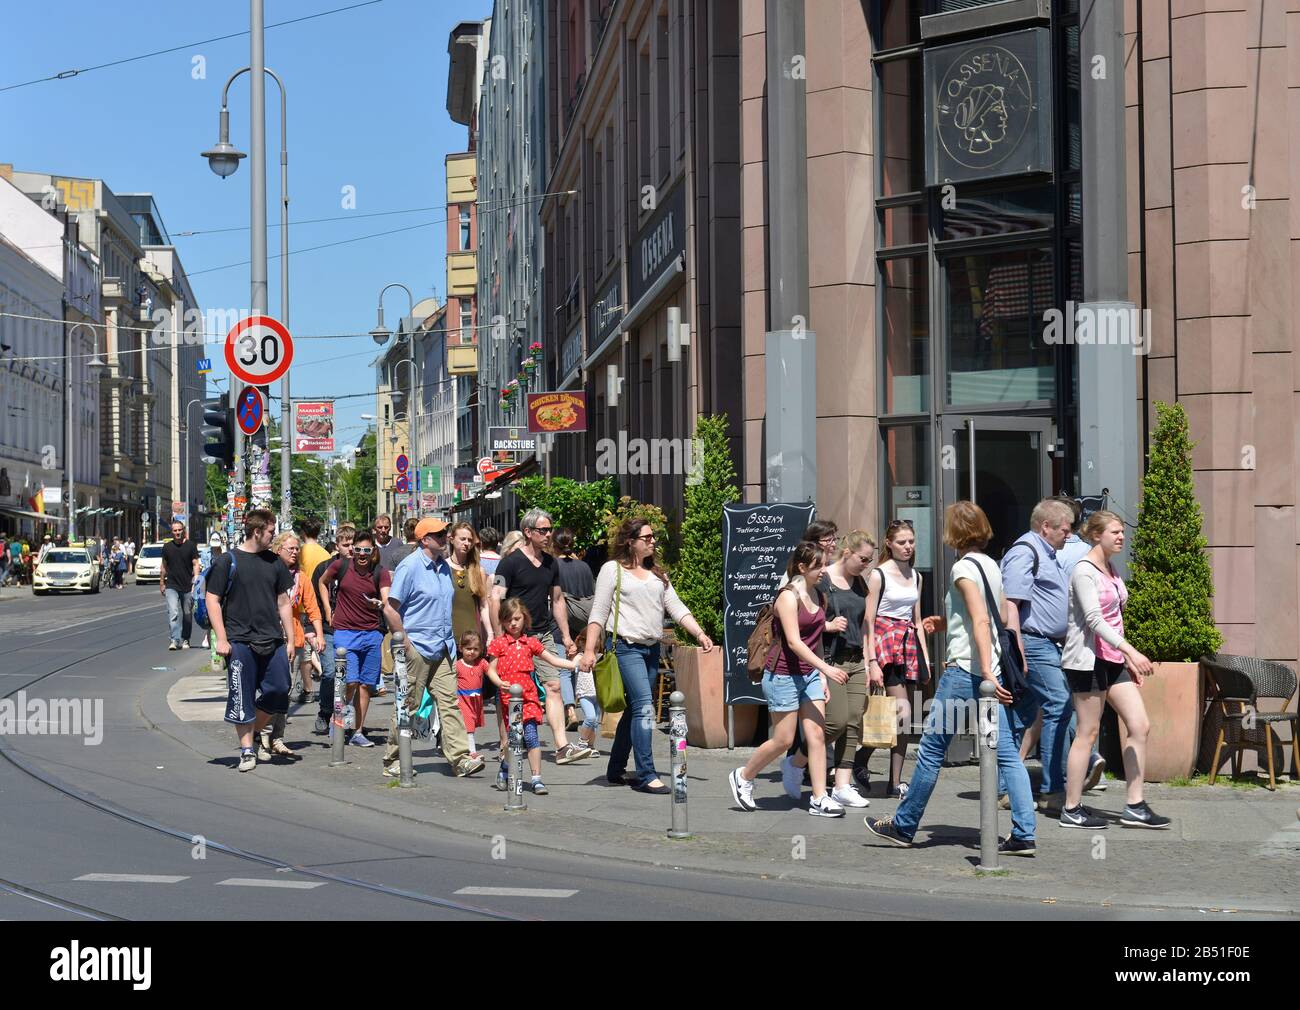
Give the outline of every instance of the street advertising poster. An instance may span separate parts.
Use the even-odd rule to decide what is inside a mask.
[[[527,394],[528,432],[535,433],[582,432],[587,431],[587,413],[585,392],[541,392]]]
[[[334,419],[334,401],[330,400],[318,401],[294,401],[293,406],[293,453],[299,453],[336,452]]]
[[[724,700],[726,704],[766,704],[761,687],[750,682],[747,670],[747,642],[756,622],[759,610],[774,599],[785,574],[790,554],[815,515],[815,505],[811,503],[794,504],[776,503],[753,504],[733,503],[724,506],[723,530],[724,578]]]

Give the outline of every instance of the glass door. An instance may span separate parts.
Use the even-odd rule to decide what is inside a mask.
[[[1039,500],[1051,494],[1052,460],[1049,451],[1051,445],[1050,418],[961,415],[942,417],[943,443],[941,454],[943,505],[956,500],[973,500],[985,511],[994,533],[986,553],[998,561],[1007,548],[1028,530],[1030,513]]]

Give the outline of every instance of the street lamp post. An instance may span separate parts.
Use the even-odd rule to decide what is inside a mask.
[[[415,335],[413,328],[408,334],[408,356],[405,360],[411,367],[411,392],[412,408],[407,411],[410,447],[417,474],[416,498],[418,511],[419,494],[418,475],[420,466],[418,430],[415,419],[418,398],[416,394]],[[380,290],[378,301],[377,324],[370,334],[375,343],[382,347],[394,335],[384,326],[383,303],[384,294],[390,289],[395,287],[403,289],[408,297],[408,319],[414,327],[414,299],[410,289],[401,283],[390,283]],[[393,380],[389,391],[394,409],[394,420],[404,394],[397,388],[396,377],[402,360],[393,367]],[[377,484],[380,476],[377,472]]]
[[[187,518],[192,520],[190,493],[190,478],[192,467],[192,451],[190,440],[192,430],[189,424],[189,410],[195,404],[204,402],[200,397],[189,401],[185,409],[185,432],[186,440],[184,488],[185,505]]]
[[[94,330],[91,324],[83,321],[75,324],[65,333],[65,397],[66,401],[65,466],[67,481],[67,497],[66,512],[68,519],[68,541],[70,545],[77,540],[76,519],[77,515],[75,485],[73,404],[74,398],[72,372],[73,352],[73,335],[80,326],[90,327],[93,336]],[[108,366],[98,355],[98,340],[95,334],[95,353],[87,366],[93,379],[96,383]]]
[[[268,307],[267,290],[265,97],[265,75],[270,72],[281,89],[281,155],[282,214],[281,227],[282,255],[281,275],[282,287],[282,323],[288,324],[287,303],[287,166],[285,110],[285,93],[282,80],[264,65],[264,0],[250,0],[250,65],[232,76],[223,89],[219,143],[203,153],[215,173],[224,179],[234,173],[244,155],[229,143],[228,116],[226,94],[231,82],[242,72],[250,72],[250,143],[251,165],[250,194],[250,309],[253,315],[265,315]],[[245,455],[240,444],[236,456],[236,482],[242,484],[245,476]],[[288,465],[287,450],[282,449],[282,516],[286,508],[284,500]],[[286,374],[282,388],[282,418],[286,418],[289,407],[288,379]],[[238,384],[232,381],[232,393],[238,394]]]

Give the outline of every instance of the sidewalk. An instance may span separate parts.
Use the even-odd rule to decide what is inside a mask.
[[[469,780],[454,779],[445,761],[418,740],[415,754],[416,788],[402,789],[381,776],[381,749],[347,748],[349,766],[331,770],[327,738],[310,735],[315,704],[291,714],[286,740],[303,758],[261,763],[253,774],[338,799],[356,808],[341,815],[355,820],[368,808],[483,837],[615,859],[823,884],[1105,905],[1300,914],[1300,787],[1290,783],[1273,794],[1263,789],[1148,786],[1147,800],[1175,822],[1169,831],[1154,832],[1113,827],[1097,833],[1062,829],[1053,818],[1039,814],[1037,858],[1003,858],[1004,875],[978,874],[978,767],[971,765],[944,769],[912,850],[893,847],[866,832],[861,817],[891,814],[898,802],[882,797],[887,754],[873,755],[871,806],[838,820],[808,816],[806,790],[799,808],[782,791],[776,764],[756,782],[757,813],[742,813],[731,800],[726,778],[753,750],[689,752],[691,840],[669,841],[670,797],[645,795],[605,783],[606,758],[557,767],[544,750],[543,775],[551,794],[540,798],[525,792],[526,812],[505,813],[505,794],[491,789],[497,763],[495,727],[478,734],[487,769]],[[168,691],[142,698],[142,712],[155,726],[207,758],[235,760],[231,729],[221,721],[223,699],[218,676],[189,674]],[[371,705],[367,735],[381,745],[391,711],[391,692]],[[1107,792],[1089,794],[1089,806],[1117,813],[1123,807],[1123,783],[1111,779]],[[656,732],[656,754],[661,774],[668,773],[668,735]],[[1001,812],[1001,831],[1009,832],[1009,813]]]

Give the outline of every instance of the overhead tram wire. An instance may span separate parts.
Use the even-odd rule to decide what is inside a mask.
[[[238,32],[188,43],[131,57],[124,58],[89,67],[62,71],[52,75],[6,86],[0,88],[0,93],[18,89],[44,82],[70,79],[90,72],[122,65],[199,46],[249,35],[248,30]],[[265,25],[266,30],[290,25],[369,6],[383,2],[383,0],[365,0],[358,3],[276,23]]]

